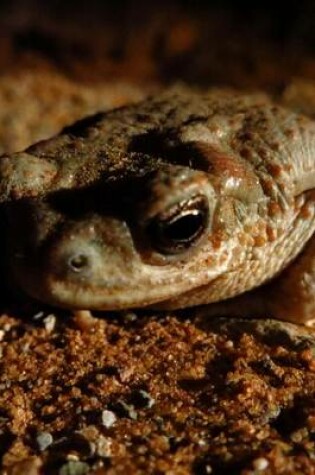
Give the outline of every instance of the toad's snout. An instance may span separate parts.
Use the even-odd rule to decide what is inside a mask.
[[[60,234],[54,237],[46,252],[43,262],[51,281],[56,280],[71,284],[75,283],[88,286],[100,285],[106,287],[114,287],[121,284],[133,270],[137,254],[134,249],[133,242],[126,224],[113,218],[91,219],[91,217],[84,222],[74,223]]]
[[[46,240],[39,246],[32,246],[26,247],[21,235],[15,237],[16,247],[11,256],[11,265],[14,279],[22,290],[33,297],[54,305],[69,308],[114,308],[118,294],[130,298],[128,290],[134,281],[142,272],[141,258],[136,250],[130,230],[125,222],[111,217],[88,215],[83,219],[65,223],[63,227],[59,224]]]

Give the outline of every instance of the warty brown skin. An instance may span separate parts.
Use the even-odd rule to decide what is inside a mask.
[[[34,298],[65,308],[111,310],[148,306],[169,309],[212,303],[204,310],[209,314],[261,314],[311,325],[315,317],[315,252],[313,235],[315,227],[315,124],[307,118],[275,105],[260,95],[241,95],[218,91],[206,94],[180,90],[171,90],[137,104],[85,119],[66,129],[57,137],[37,144],[22,152],[0,158],[0,198],[7,217],[8,266],[15,285]],[[273,280],[273,283],[251,292],[247,292]]]

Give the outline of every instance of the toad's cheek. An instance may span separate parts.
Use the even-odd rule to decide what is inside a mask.
[[[178,259],[158,265],[147,264],[135,247],[127,225],[116,220],[109,218],[92,224],[82,223],[73,225],[67,232],[55,237],[45,248],[38,265],[33,262],[16,262],[14,266],[14,278],[23,291],[35,298],[51,304],[66,308],[111,310],[145,306],[175,297],[195,287],[206,283],[226,271],[229,259],[216,260],[211,267],[202,257],[207,253],[198,251],[189,259]]]

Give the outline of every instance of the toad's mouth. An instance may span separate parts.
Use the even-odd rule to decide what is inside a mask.
[[[140,308],[163,302],[176,297],[196,287],[206,284],[226,272],[227,266],[225,262],[222,266],[218,266],[210,270],[200,265],[199,271],[190,269],[190,273],[182,267],[166,266],[162,268],[157,266],[142,266],[142,271],[136,270],[125,276],[102,278],[79,279],[66,276],[61,277],[53,273],[45,273],[41,275],[31,270],[15,275],[16,280],[22,290],[33,298],[58,307],[72,309],[105,310],[119,310],[131,308]],[[194,275],[194,278],[189,278],[189,275]]]

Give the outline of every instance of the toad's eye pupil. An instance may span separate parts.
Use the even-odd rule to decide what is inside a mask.
[[[198,210],[193,210],[188,213],[181,216],[179,216],[172,221],[164,225],[164,234],[165,238],[175,241],[181,241],[185,242],[193,238],[203,224],[204,217],[202,212]]]
[[[176,254],[184,251],[194,244],[200,237],[208,226],[209,218],[209,211],[207,199],[203,196],[195,196],[172,207],[162,214],[153,219],[149,226],[149,232],[152,245],[160,252],[164,254]]]

